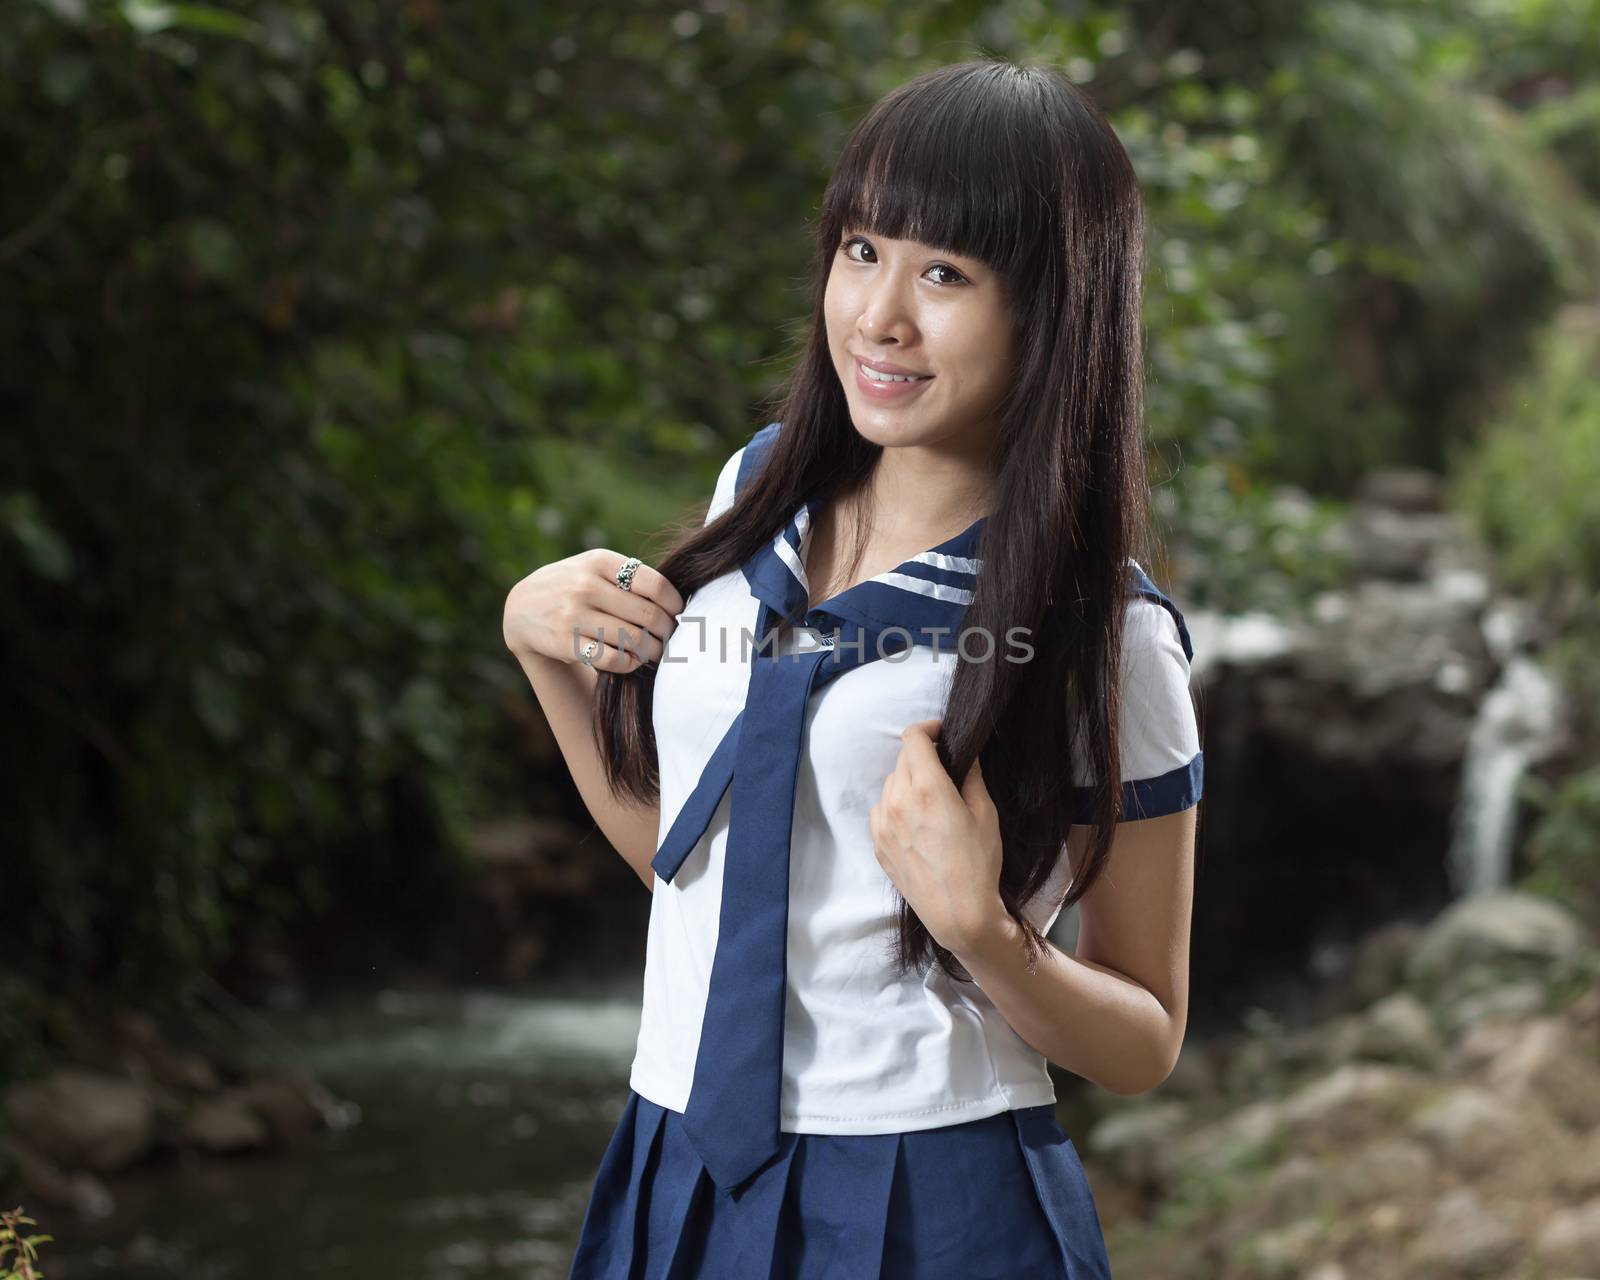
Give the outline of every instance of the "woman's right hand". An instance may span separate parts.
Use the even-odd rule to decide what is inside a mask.
[[[651,566],[642,563],[636,567],[628,591],[619,587],[614,577],[628,557],[611,550],[598,547],[543,566],[516,583],[507,596],[502,629],[506,645],[515,655],[536,654],[570,664],[581,663],[580,653],[589,639],[599,641],[591,663],[596,669],[620,673],[632,672],[644,662],[656,663],[686,604],[671,583]]]

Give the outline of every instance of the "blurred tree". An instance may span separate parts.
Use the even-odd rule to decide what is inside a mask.
[[[1291,605],[1323,572],[1272,487],[1290,479],[1332,496],[1377,461],[1442,462],[1492,382],[1515,372],[1527,334],[1564,294],[1593,288],[1595,5],[1586,0],[1403,2],[1049,5],[1030,0],[895,7],[878,0],[583,5],[295,0],[217,5],[132,0],[30,0],[0,9],[0,126],[11,162],[0,196],[0,397],[10,429],[0,436],[0,658],[8,669],[3,780],[13,828],[2,888],[34,909],[13,921],[12,954],[38,975],[129,989],[214,963],[267,923],[343,939],[357,957],[424,952],[464,880],[454,852],[467,822],[509,808],[575,805],[563,771],[531,772],[507,714],[530,696],[499,640],[504,592],[539,563],[603,542],[649,557],[663,524],[704,503],[717,463],[751,429],[799,334],[810,216],[841,138],[875,96],[924,67],[990,51],[1061,64],[1109,109],[1151,196],[1150,418],[1163,513],[1206,567],[1202,603]]]

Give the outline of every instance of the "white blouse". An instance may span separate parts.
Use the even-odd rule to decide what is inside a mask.
[[[913,647],[896,660],[868,663],[823,685],[811,695],[796,785],[791,844],[781,1129],[800,1133],[875,1134],[955,1124],[1056,1099],[1045,1059],[1015,1032],[975,983],[955,984],[935,964],[924,974],[895,972],[891,960],[896,923],[894,886],[876,860],[867,816],[896,762],[906,724],[940,717],[957,660],[953,645]],[[688,1103],[717,940],[731,795],[729,787],[695,847],[669,882],[655,876],[646,947],[642,1019],[629,1085],[648,1100],[681,1113]],[[660,772],[660,844],[744,702],[751,648],[740,636],[754,631],[759,605],[738,568],[692,592],[658,667],[652,702]],[[1189,692],[1189,662],[1172,612],[1147,596],[1132,595],[1125,633],[1122,780],[1167,779],[1144,804],[1144,817],[1197,803],[1201,761],[1197,724]],[[1041,932],[1049,932],[1071,881],[1065,856],[1053,878],[1022,910]],[[742,448],[721,469],[706,523],[732,505]],[[816,648],[819,633],[797,626],[780,632],[779,652]],[[1080,755],[1071,771],[1073,786],[1088,782]]]

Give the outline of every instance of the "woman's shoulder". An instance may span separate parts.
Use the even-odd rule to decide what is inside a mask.
[[[1182,612],[1173,599],[1153,582],[1136,561],[1131,561],[1132,576],[1123,631],[1121,678],[1120,748],[1125,818],[1145,818],[1178,811],[1197,803],[1201,795],[1203,758],[1196,710],[1190,687],[1193,649]],[[1092,822],[1091,773],[1084,752],[1086,745],[1080,738],[1073,743],[1076,823]]]
[[[707,526],[732,506],[735,495],[737,474],[745,448],[741,447],[730,456],[721,467],[704,521]]]
[[[742,490],[768,449],[781,424],[774,421],[758,429],[746,443],[730,454],[721,467],[704,523],[708,524],[730,508],[738,492]]]
[[[1193,657],[1193,645],[1182,611],[1173,598],[1159,587],[1139,563],[1129,557],[1130,579],[1124,635],[1124,649],[1135,652],[1164,644],[1178,649],[1186,670]]]

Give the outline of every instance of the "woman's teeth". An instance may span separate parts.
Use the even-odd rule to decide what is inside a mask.
[[[923,380],[930,375],[904,375],[884,373],[862,364],[861,368],[864,374],[869,380],[887,382],[907,382]]]

